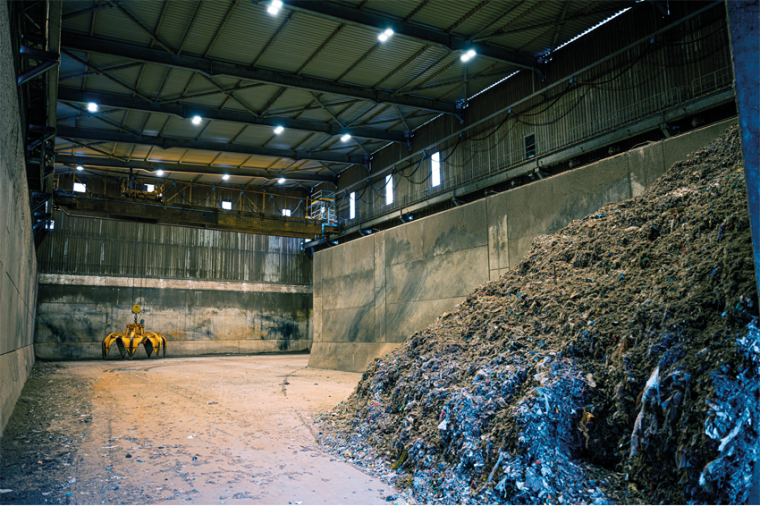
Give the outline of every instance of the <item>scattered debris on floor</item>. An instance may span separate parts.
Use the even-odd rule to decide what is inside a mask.
[[[384,504],[392,489],[378,489],[382,484],[318,450],[304,420],[332,405],[328,393],[346,399],[360,375],[330,372],[327,380],[324,371],[307,369],[308,356],[285,356],[168,358],[156,372],[152,361],[134,361],[116,369],[101,360],[58,363],[36,361],[0,439],[0,504],[137,504],[178,503],[205,504],[299,504],[337,503]],[[287,374],[292,385],[288,398],[282,394],[278,380]],[[209,407],[207,399],[216,399],[219,404]],[[188,377],[195,379],[191,389],[187,384]],[[312,386],[317,379],[324,389]]]
[[[757,460],[760,371],[760,331],[756,325],[758,301],[739,132],[734,126],[722,137],[673,166],[643,196],[608,205],[552,235],[537,237],[526,259],[499,280],[480,286],[462,303],[427,328],[414,334],[400,348],[369,366],[353,395],[332,412],[317,418],[322,444],[335,454],[385,478],[423,503],[743,503],[747,497],[753,463]]]
[[[9,494],[3,497],[3,504],[19,503],[26,504],[44,504],[55,498],[57,502],[72,495],[68,490],[77,480],[68,474],[79,465],[78,450],[88,438],[86,428],[90,421],[91,405],[78,394],[78,389],[87,387],[87,383],[76,384],[58,375],[60,363],[37,362],[34,366],[25,384],[25,388],[17,402],[14,411],[14,423],[6,426],[2,441],[2,454],[0,458],[0,477],[5,485],[14,484],[13,489],[5,491]],[[45,478],[59,468],[62,472],[56,481]],[[54,398],[56,403],[52,406],[43,401],[46,396]]]

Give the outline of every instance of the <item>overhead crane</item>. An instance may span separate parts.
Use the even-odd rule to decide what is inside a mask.
[[[252,204],[254,210],[234,209],[230,210],[174,201],[172,196],[164,194],[164,186],[147,191],[142,184],[130,184],[123,186],[118,196],[88,192],[83,193],[65,189],[54,189],[53,202],[68,215],[75,216],[171,225],[179,226],[306,239],[311,239],[327,233],[335,233],[339,230],[334,217],[334,211],[323,216],[294,217],[264,212]],[[311,198],[307,198],[307,209],[310,205]],[[320,199],[320,206],[326,205]]]

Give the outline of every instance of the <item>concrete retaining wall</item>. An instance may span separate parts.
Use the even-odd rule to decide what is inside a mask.
[[[666,169],[723,133],[734,119],[635,149],[601,161],[460,207],[316,253],[314,259],[314,341],[309,365],[313,367],[362,372],[370,361],[391,351],[415,331],[432,323],[439,315],[461,302],[471,290],[486,281],[496,279],[520,261],[530,248],[533,239],[539,235],[552,233],[608,203],[621,201],[642,194]]]
[[[168,356],[220,353],[252,353],[305,351],[310,348],[311,289],[312,262],[300,249],[300,239],[142,223],[76,217],[54,212],[55,226],[39,247],[40,292],[35,340],[36,357],[53,360],[101,358],[101,341],[111,332],[124,332],[127,321],[132,321],[131,308],[134,303],[143,306],[147,330],[163,333],[169,339]],[[118,352],[112,348],[111,355],[117,358]],[[145,357],[142,349],[136,356]]]
[[[36,292],[37,286],[36,280],[37,266],[32,235],[32,226],[23,149],[23,138],[24,132],[19,119],[19,108],[12,52],[7,2],[0,2],[0,435],[11,414],[34,360],[32,349]]]
[[[310,349],[311,286],[216,281],[40,274],[35,349],[37,357],[45,359],[99,359],[101,355],[101,341],[110,332],[123,332],[127,323],[133,321],[132,304],[140,304],[144,312],[138,317],[145,320],[146,330],[160,332],[167,337],[167,356],[304,351]],[[114,346],[109,357],[115,359],[120,356]],[[141,349],[134,356],[145,357],[145,351]]]

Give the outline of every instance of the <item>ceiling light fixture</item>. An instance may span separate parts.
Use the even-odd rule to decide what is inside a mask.
[[[476,54],[475,50],[470,49],[460,57],[460,58],[462,62],[466,62],[473,58]]]
[[[344,142],[346,142],[351,139],[351,135],[347,133],[341,137],[341,141]]]
[[[87,105],[87,109],[89,112],[93,112],[93,113],[98,111],[98,105],[94,102],[89,102]]]
[[[284,178],[279,178],[278,181],[279,184],[284,184],[286,181],[286,179]]]
[[[284,131],[284,127],[282,126],[278,126],[274,129],[274,133],[278,135]]]
[[[158,169],[156,173],[156,175],[160,177],[164,175],[164,171],[162,169]]]
[[[278,0],[272,0],[271,4],[270,5],[267,9],[268,13],[272,15],[276,15],[282,7],[283,5],[282,1]]]
[[[388,40],[394,33],[393,29],[388,28],[377,37],[380,42],[384,42]]]
[[[222,179],[226,181],[227,180],[228,180],[230,176],[228,174],[224,174],[222,177]]]
[[[192,119],[192,123],[195,125],[200,125],[201,121],[202,123],[202,119],[199,115],[195,115]]]
[[[77,165],[76,170],[79,171],[83,171],[84,169],[82,165]]]

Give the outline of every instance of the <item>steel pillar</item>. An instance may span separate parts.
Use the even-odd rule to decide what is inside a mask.
[[[726,2],[728,11],[732,54],[736,86],[736,100],[741,132],[742,146],[745,162],[745,174],[747,182],[749,207],[751,220],[756,272],[760,281],[760,134],[758,126],[760,82],[760,4],[757,0],[751,1],[732,0]]]
[[[726,5],[730,32],[731,48],[735,79],[736,99],[744,159],[744,168],[747,187],[750,219],[751,223],[756,277],[760,282],[760,130],[758,126],[760,111],[760,1],[726,0]],[[748,504],[760,504],[760,463],[755,463],[752,487],[748,499]],[[755,420],[755,431],[760,420]]]

